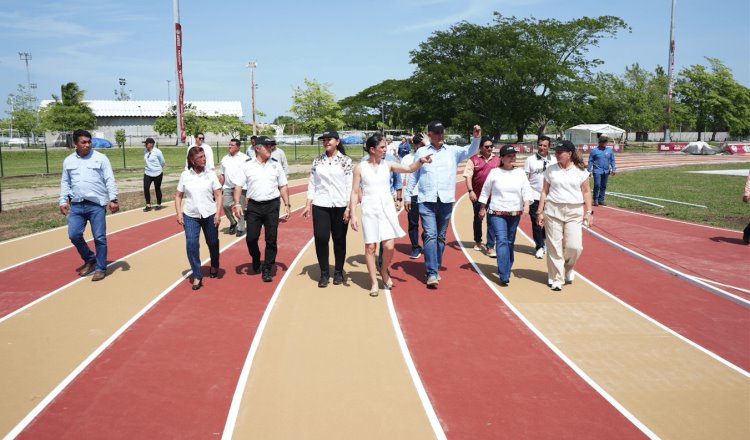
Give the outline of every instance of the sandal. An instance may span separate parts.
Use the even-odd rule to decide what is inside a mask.
[[[379,291],[376,287],[373,291],[372,289],[369,293],[369,296],[373,297],[377,297],[379,293]]]

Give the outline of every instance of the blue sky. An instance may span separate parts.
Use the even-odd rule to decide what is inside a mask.
[[[583,16],[614,15],[623,18],[632,28],[632,33],[621,33],[617,39],[604,41],[590,55],[605,61],[602,70],[620,74],[633,62],[649,69],[667,64],[671,0],[631,0],[627,2],[535,0],[385,0],[370,2],[335,0],[301,1],[182,0],[180,8],[184,37],[184,72],[187,100],[240,100],[247,120],[250,112],[250,77],[246,62],[256,59],[256,107],[269,115],[260,121],[269,122],[277,115],[288,114],[294,87],[301,86],[305,77],[329,84],[339,100],[388,78],[404,79],[414,72],[408,54],[433,33],[461,20],[479,24],[489,24],[494,10],[506,16],[569,19]],[[6,0],[0,3],[0,106],[5,110],[7,94],[14,92],[18,83],[26,83],[25,64],[19,59],[18,52],[31,52],[31,81],[38,84],[37,95],[42,100],[59,93],[61,83],[76,81],[86,92],[87,99],[112,99],[120,77],[126,78],[134,99],[167,99],[167,80],[171,80],[171,97],[175,97],[172,0],[98,0],[32,1]],[[676,12],[676,70],[695,64],[706,64],[705,55],[723,60],[740,83],[750,87],[750,8],[748,0],[678,0]]]

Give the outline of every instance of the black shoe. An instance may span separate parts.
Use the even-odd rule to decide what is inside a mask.
[[[335,271],[334,274],[333,279],[333,283],[334,285],[338,285],[343,284],[344,280],[344,279],[342,271]]]
[[[218,276],[219,269],[217,268],[211,268],[209,274],[210,278],[217,278]]]
[[[143,210],[144,212],[148,212],[152,210],[152,207],[149,205],[147,205]]]
[[[604,201],[600,201],[599,204],[601,206],[607,206],[607,205]]]
[[[260,273],[261,267],[261,263],[257,261],[253,260],[252,263],[252,267],[255,274]]]
[[[271,268],[269,267],[264,267],[263,270],[262,277],[262,281],[265,282],[272,282],[273,279],[271,273]]]
[[[329,273],[327,272],[322,272],[319,279],[318,286],[320,288],[326,288],[329,282]]]
[[[192,286],[192,290],[195,291],[199,290],[202,286],[202,280],[203,279],[199,280],[197,284],[193,284]]]
[[[236,233],[236,237],[240,237],[244,235],[245,233],[245,231],[239,230]]]
[[[747,231],[743,233],[743,241],[745,245],[746,245],[750,244],[750,231]]]
[[[501,280],[500,283],[500,285],[504,287],[509,285],[509,280]]]
[[[154,206],[153,209],[158,211],[159,210],[163,209],[165,207],[163,206],[159,204],[159,205]]]
[[[236,225],[231,225],[228,232],[231,236],[232,235],[236,233]]]

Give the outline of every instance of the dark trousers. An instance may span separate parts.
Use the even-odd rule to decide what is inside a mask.
[[[163,177],[163,173],[158,176],[154,177],[144,174],[143,181],[143,189],[145,200],[147,205],[151,205],[150,188],[151,184],[153,181],[155,191],[157,204],[161,205],[162,200],[162,196],[161,185]]]
[[[477,201],[472,202],[474,216],[473,219],[473,229],[474,239],[475,243],[482,243],[482,224],[483,220],[478,216],[481,206],[481,202]],[[488,225],[487,232],[487,238],[486,243],[488,248],[495,248],[495,236],[493,228],[490,227],[489,222],[489,218],[490,217],[486,216]]]
[[[422,249],[419,245],[419,215],[418,196],[411,196],[411,207],[409,211],[407,216],[408,222],[408,233],[412,248],[412,250],[417,249]]]
[[[208,217],[204,218],[194,218],[183,214],[183,223],[186,239],[186,249],[188,260],[195,279],[202,279],[199,237],[202,229],[205,241],[209,249],[211,268],[219,268],[219,246],[218,229],[214,224],[214,213]]]
[[[346,239],[348,228],[348,224],[344,222],[343,217],[346,207],[320,207],[312,204],[312,212],[313,228],[317,258],[321,273],[329,273],[329,238],[333,238],[334,260],[335,258],[334,271],[343,272],[343,267],[346,255]]]
[[[537,221],[538,217],[537,215],[537,211],[539,204],[539,200],[534,200],[530,207],[530,218],[531,222],[533,239],[535,243],[535,250],[545,248],[545,232],[544,227],[538,226]]]
[[[595,202],[602,203],[605,198],[608,179],[610,173],[604,173],[600,174],[593,174],[594,179],[593,200]]]
[[[265,254],[264,265],[268,267],[274,264],[277,252],[277,233],[279,221],[280,203],[280,197],[275,199],[260,202],[248,200],[245,216],[247,233],[246,238],[246,242],[250,256],[254,262],[259,261],[261,256],[258,241],[260,236],[261,226],[264,230],[265,246]]]

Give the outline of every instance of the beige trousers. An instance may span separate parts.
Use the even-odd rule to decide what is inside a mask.
[[[548,277],[550,281],[565,283],[565,273],[573,269],[577,260],[581,255],[583,248],[582,244],[583,204],[571,203],[558,203],[547,201],[544,208],[544,214],[546,238]]]

